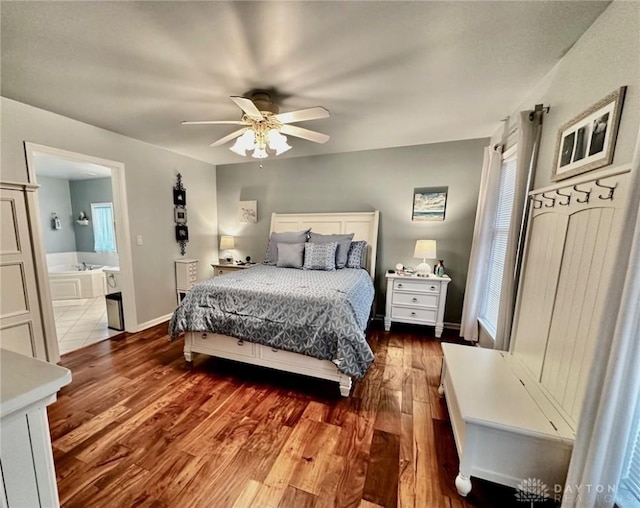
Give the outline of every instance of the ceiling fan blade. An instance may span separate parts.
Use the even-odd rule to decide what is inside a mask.
[[[219,124],[240,125],[251,125],[248,123],[240,120],[228,121],[208,121],[205,120],[201,121],[182,121],[181,124],[184,125],[194,125]]]
[[[323,107],[319,106],[310,108],[293,111],[274,115],[275,119],[284,124],[318,119],[327,118],[330,116],[329,110]]]
[[[218,139],[218,140],[211,143],[210,146],[215,147],[222,145],[243,134],[247,129],[248,128],[241,128],[222,138]]]
[[[264,119],[263,115],[260,112],[255,105],[250,99],[244,97],[234,96],[229,97],[251,118],[260,121]]]
[[[311,141],[318,143],[326,143],[330,138],[330,136],[319,132],[313,131],[296,126],[287,124],[284,124],[280,129],[281,133],[290,135]]]

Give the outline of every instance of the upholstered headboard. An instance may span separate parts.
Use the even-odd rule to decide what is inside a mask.
[[[310,228],[314,232],[322,234],[337,234],[354,233],[354,240],[365,240],[367,244],[366,267],[373,280],[375,276],[379,215],[379,211],[368,212],[321,213],[272,214],[270,232],[298,231]]]

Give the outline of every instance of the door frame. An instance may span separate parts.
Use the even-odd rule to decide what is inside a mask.
[[[34,153],[40,153],[76,162],[84,162],[107,167],[111,170],[111,175],[116,239],[118,250],[125,330],[132,333],[138,331],[138,327],[133,276],[133,268],[125,170],[125,163],[24,141],[29,183],[37,185],[34,162]],[[32,225],[34,254],[37,278],[43,283],[39,284],[46,344],[50,355],[49,361],[58,362],[59,357],[54,317],[44,245],[43,244],[42,227],[36,189],[36,193],[30,207],[30,221]]]

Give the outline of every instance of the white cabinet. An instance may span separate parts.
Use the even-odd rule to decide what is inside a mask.
[[[447,287],[451,279],[447,276],[443,277],[424,277],[401,275],[394,273],[386,273],[387,284],[386,305],[384,322],[386,331],[390,330],[391,322],[399,322],[435,326],[435,337],[442,337],[444,314],[446,301]]]
[[[197,281],[198,260],[192,259],[181,259],[175,261],[176,288],[177,294],[177,299],[178,305],[182,300],[186,294]]]
[[[36,507],[55,507],[59,506],[55,471],[46,410],[46,406],[56,401],[56,392],[71,381],[71,372],[65,368],[21,355],[11,351],[0,349],[0,469],[3,492],[0,499],[0,506],[9,508]]]

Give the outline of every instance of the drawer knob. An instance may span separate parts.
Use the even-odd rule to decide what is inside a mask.
[[[415,297],[413,297],[412,300],[412,302],[418,302],[418,299]]]
[[[207,338],[207,333],[202,333],[201,337],[203,340]]]
[[[411,312],[411,316],[415,316],[417,314],[415,312]]]
[[[436,286],[431,286],[430,289],[435,291],[436,290]]]
[[[240,346],[243,346],[244,345],[244,341],[241,339],[239,339],[237,344]]]
[[[279,351],[279,350],[275,348],[271,348],[272,351],[276,353]]]
[[[399,288],[403,287],[403,285],[404,284],[400,283],[398,285]]]

